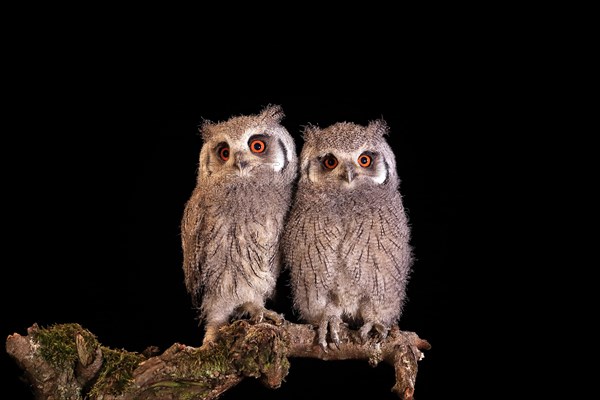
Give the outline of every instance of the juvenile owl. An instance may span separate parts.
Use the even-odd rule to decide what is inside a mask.
[[[325,351],[329,342],[339,345],[339,327],[342,322],[358,330],[360,340],[365,342],[373,332],[379,339],[385,339],[391,326],[399,321],[405,301],[407,284],[413,263],[409,224],[402,200],[394,153],[383,137],[389,132],[384,120],[376,120],[364,126],[346,122],[337,123],[323,129],[309,125],[304,132],[304,143],[300,156],[300,178],[283,240],[284,260],[290,271],[293,304],[301,319],[318,327],[318,342]]]
[[[280,241],[286,216],[289,210],[293,187],[297,174],[297,159],[294,140],[281,122],[284,115],[281,106],[269,105],[256,115],[236,116],[224,122],[214,123],[207,121],[201,127],[203,144],[200,152],[196,186],[185,206],[181,224],[181,234],[183,254],[183,266],[186,287],[205,327],[203,344],[214,341],[219,328],[229,322],[230,318],[246,314],[256,321],[268,318],[281,322],[281,315],[265,308],[265,303],[273,295],[280,270]]]

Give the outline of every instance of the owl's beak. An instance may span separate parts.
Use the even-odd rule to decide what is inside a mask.
[[[234,156],[234,163],[238,170],[239,169],[241,171],[248,165],[248,161],[244,160],[244,157],[239,153],[235,153]]]
[[[348,167],[343,171],[343,176],[342,174],[343,179],[350,183],[352,182],[355,176],[355,173],[353,169],[354,168]]]

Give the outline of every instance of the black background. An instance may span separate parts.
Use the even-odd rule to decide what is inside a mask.
[[[152,344],[163,350],[176,342],[199,347],[202,335],[184,287],[179,229],[184,204],[195,185],[197,162],[201,141],[197,128],[203,118],[219,122],[233,115],[257,113],[267,104],[281,104],[286,115],[282,122],[296,139],[299,153],[303,126],[310,123],[323,127],[342,120],[365,124],[380,117],[386,120],[390,128],[389,140],[395,152],[403,197],[412,227],[412,241],[417,259],[408,289],[408,299],[400,328],[413,331],[433,345],[419,364],[415,397],[420,400],[441,398],[444,393],[457,393],[456,379],[464,374],[460,350],[465,310],[459,301],[470,282],[457,279],[466,273],[463,214],[470,204],[463,188],[471,184],[470,174],[477,168],[469,164],[468,137],[481,104],[460,94],[460,88],[431,83],[399,89],[386,99],[377,94],[254,95],[222,94],[217,97],[200,91],[183,99],[174,93],[113,93],[111,101],[90,100],[90,95],[79,96],[77,90],[64,99],[47,97],[38,102],[30,100],[24,110],[11,116],[14,141],[4,146],[4,152],[14,160],[5,168],[5,232],[9,238],[4,247],[10,257],[5,257],[0,334],[4,337],[14,332],[25,335],[27,326],[77,322],[95,334],[103,345],[140,352]],[[254,397],[265,399],[328,399],[334,397],[366,395],[374,399],[395,399],[390,390],[394,383],[393,368],[383,364],[373,368],[363,361],[329,362],[305,359],[291,359],[291,369],[283,385],[275,391],[263,387],[256,381],[248,378],[221,397],[226,400]],[[28,387],[18,379],[22,372],[4,351],[1,355],[4,389],[16,394],[10,399],[33,399]],[[293,320],[283,284],[279,297],[271,306]]]

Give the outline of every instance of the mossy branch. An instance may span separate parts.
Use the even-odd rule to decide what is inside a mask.
[[[400,399],[413,399],[418,363],[423,357],[421,350],[430,350],[430,344],[412,332],[404,332],[395,327],[384,341],[359,344],[353,331],[342,325],[339,346],[325,350],[316,344],[316,331],[312,326],[285,322],[281,325],[265,323],[252,324],[246,320],[239,320],[221,329],[219,338],[216,342],[196,348],[177,343],[160,354],[150,348],[144,354],[111,349],[101,345],[93,334],[77,324],[59,324],[44,328],[34,325],[27,330],[27,335],[12,334],[6,340],[6,350],[23,371],[37,400],[63,399],[68,400],[94,399],[115,400],[153,399],[207,400],[215,399],[246,377],[258,378],[267,387],[278,388],[289,371],[289,358],[306,357],[328,360],[358,359],[367,361],[374,366],[383,361],[395,367],[396,383],[392,389]]]

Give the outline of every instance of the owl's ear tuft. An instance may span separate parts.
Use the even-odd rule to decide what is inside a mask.
[[[314,138],[319,130],[320,130],[318,126],[311,124],[309,124],[305,126],[303,130],[302,135],[303,140],[308,141],[309,141]]]
[[[199,126],[199,131],[201,135],[203,141],[206,142],[209,140],[212,135],[212,128],[214,124],[211,120],[203,119],[201,124]]]
[[[281,121],[285,115],[281,106],[277,105],[273,105],[269,104],[261,111],[260,116],[264,119],[272,120],[273,121],[277,123],[281,122]]]
[[[372,121],[368,124],[367,129],[367,131],[371,133],[373,136],[377,136],[382,137],[389,134],[389,128],[386,122],[382,119],[378,119],[373,121]]]

